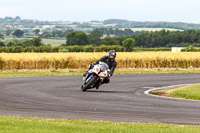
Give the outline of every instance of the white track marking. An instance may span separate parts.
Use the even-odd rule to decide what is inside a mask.
[[[144,88],[151,89],[152,88],[156,88],[154,87],[141,87]]]
[[[149,93],[155,90],[161,90],[166,89],[175,88],[183,86],[192,85],[196,84],[200,84],[200,83],[193,83],[191,84],[183,84],[175,85],[160,87],[159,88],[149,87],[150,88],[153,88],[151,89],[150,89],[144,92],[146,95],[150,95],[155,97],[159,97],[171,99],[185,100],[192,101],[198,101],[199,103],[200,100],[192,100],[190,99],[176,98],[164,96],[161,96]],[[147,89],[148,87],[144,87]]]

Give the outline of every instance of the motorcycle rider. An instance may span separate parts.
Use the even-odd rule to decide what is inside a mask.
[[[110,82],[110,77],[112,76],[115,69],[117,65],[117,62],[115,60],[116,56],[116,52],[115,50],[111,50],[108,52],[108,56],[105,56],[101,57],[101,58],[90,65],[89,64],[89,68],[88,70],[92,69],[94,66],[95,65],[100,63],[98,62],[103,62],[107,64],[109,67],[110,71],[110,75],[106,78],[104,78],[103,82],[99,83],[96,87],[97,90],[101,84],[108,83]],[[86,73],[82,75],[85,77],[86,75]]]

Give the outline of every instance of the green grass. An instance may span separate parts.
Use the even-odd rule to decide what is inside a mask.
[[[46,39],[42,38],[42,41],[45,45],[50,44],[52,46],[59,46],[63,44],[66,44],[66,39]]]
[[[44,45],[50,44],[52,46],[59,46],[63,44],[66,44],[66,38],[54,39],[48,39],[42,38],[42,43],[46,44]],[[19,40],[31,39],[33,38],[28,38],[24,37],[20,38],[11,37],[7,37],[2,41],[6,41],[14,39]]]
[[[49,76],[64,75],[80,75],[84,73],[82,72],[0,72],[0,77],[8,77],[23,76]]]
[[[66,120],[46,119],[34,118],[16,117],[12,117],[0,116],[0,132],[5,133],[199,133],[200,131],[200,126],[191,126],[162,124],[158,123],[151,123],[147,124],[141,123],[123,123],[107,122],[99,121],[77,120]]]
[[[69,72],[63,72],[59,71],[47,72],[43,71],[45,72],[22,72],[20,71],[16,72],[18,71],[11,72],[13,71],[5,72],[0,72],[0,77],[5,77],[22,76],[47,76],[64,75],[82,75],[86,70],[85,71],[81,70],[83,71],[73,70],[69,70]],[[146,69],[148,70],[137,70],[127,71],[129,70],[125,71],[126,70],[122,71],[118,71],[117,69],[114,73],[115,74],[158,74],[167,73],[165,74],[170,73],[200,73],[200,71],[198,70],[159,70],[161,69],[155,70],[150,70]]]
[[[162,90],[160,90],[152,91],[153,94],[162,95],[168,96],[170,97],[174,97],[188,99],[196,100],[200,100],[200,84],[197,84],[193,85],[185,86],[181,87],[172,89]]]
[[[196,85],[193,85],[181,87],[174,90],[169,94],[169,96],[174,97],[178,97],[187,99],[200,100],[200,84]]]

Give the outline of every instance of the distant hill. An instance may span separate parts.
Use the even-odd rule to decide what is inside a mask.
[[[41,32],[56,30],[63,30],[61,31],[70,30],[79,30],[87,32],[89,32],[95,29],[99,28],[110,29],[108,28],[117,29],[137,29],[133,31],[135,31],[139,29],[144,30],[150,31],[155,31],[159,29],[186,30],[200,30],[200,24],[187,23],[177,22],[150,22],[146,21],[144,22],[136,21],[132,21],[120,19],[110,19],[103,21],[93,20],[89,22],[81,22],[61,21],[43,21],[31,19],[21,19],[18,15],[14,18],[10,17],[0,18],[0,32],[4,34],[5,30],[10,29],[13,31],[20,29],[24,31],[26,33],[30,33],[35,29],[40,29]]]
[[[117,27],[122,28],[170,28],[184,30],[190,30],[188,29],[199,30],[200,28],[200,24],[187,23],[179,22],[150,22],[146,21],[146,22],[135,21],[131,21],[120,19],[110,19],[106,20],[102,23],[106,25],[107,24],[117,24]]]

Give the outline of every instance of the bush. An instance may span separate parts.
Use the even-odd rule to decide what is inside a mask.
[[[70,51],[68,52],[83,52],[83,46],[73,45],[75,46],[69,46],[65,47]]]
[[[171,51],[171,48],[166,48],[168,47],[164,48],[142,48],[138,47],[136,48],[135,48],[132,50],[137,52],[144,51]]]
[[[112,48],[110,49],[112,49],[118,52],[123,52],[124,51],[124,47],[123,47],[119,45],[114,45],[110,47]]]
[[[39,53],[48,52],[95,52],[108,52],[110,50],[115,50],[117,52],[122,52],[126,49],[122,46],[118,45],[106,46],[108,45],[102,45],[98,47],[95,47],[91,45],[83,46],[73,45],[75,46],[63,46],[53,47],[45,45],[46,46],[42,46],[36,47],[35,46],[29,47],[31,46],[23,48],[22,46],[4,47],[0,47],[0,52],[12,53],[27,52],[41,52]],[[171,48],[146,48],[136,47],[138,48],[134,48],[133,51],[171,51]],[[195,50],[198,51],[198,49]]]
[[[59,52],[59,47],[53,47],[51,52]]]
[[[185,52],[189,52],[196,51],[196,48],[193,46],[191,45],[185,48]]]
[[[40,47],[36,47],[36,52],[51,52],[51,46],[38,46]]]
[[[34,47],[26,47],[24,48],[24,52],[35,52],[36,51],[36,47],[32,46]]]
[[[99,51],[97,52],[108,52],[110,50],[109,47],[110,46],[102,45],[100,46],[99,47]]]
[[[94,51],[94,47],[90,45],[86,46],[84,46],[83,49],[84,52],[93,52]]]
[[[15,46],[17,47],[13,47],[12,50],[13,53],[18,53],[23,52],[23,47],[19,46]],[[11,52],[11,51],[10,50],[10,52]]]
[[[3,52],[8,53],[9,52],[9,48],[7,47],[2,47],[0,48],[1,50],[0,51]]]

